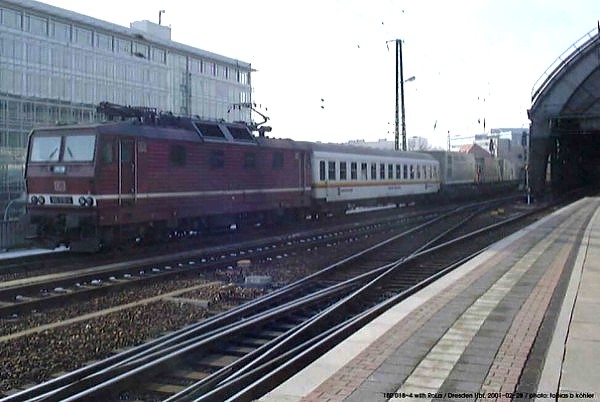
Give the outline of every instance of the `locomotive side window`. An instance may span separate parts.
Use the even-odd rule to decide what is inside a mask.
[[[113,146],[112,141],[107,141],[109,142],[105,142],[102,146],[101,157],[101,162],[105,164],[109,164],[113,163]]]
[[[345,162],[340,162],[340,180],[347,180],[347,163]]]
[[[33,162],[41,162],[58,161],[60,153],[61,137],[34,137],[33,140],[31,154],[29,159]]]
[[[328,164],[328,180],[335,181],[336,179],[336,162],[334,161],[329,161]]]
[[[209,163],[211,168],[223,168],[224,166],[224,151],[220,150],[216,150],[211,152]]]
[[[320,181],[325,181],[326,176],[325,169],[325,161],[320,161],[319,164],[319,177]]]
[[[133,155],[133,143],[131,142],[121,142],[120,147],[120,162],[123,163],[127,163],[132,161]]]
[[[181,167],[186,165],[186,148],[182,145],[171,145],[169,154],[170,158],[170,162],[171,166]]]
[[[247,152],[244,156],[244,167],[247,168],[255,168],[256,166],[256,155],[255,153]]]
[[[63,161],[92,161],[94,157],[95,140],[95,136],[91,135],[79,136],[66,136],[65,139]]]
[[[351,162],[351,180],[357,180],[357,163],[355,162]]]
[[[283,153],[281,152],[276,152],[273,154],[273,158],[272,165],[273,169],[281,169],[283,166],[283,160],[284,162]]]

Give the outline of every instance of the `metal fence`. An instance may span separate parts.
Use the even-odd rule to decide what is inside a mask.
[[[32,225],[23,223],[18,220],[10,220],[8,221],[0,221],[0,251],[11,248],[23,247],[27,245],[26,236],[33,234],[33,229]]]

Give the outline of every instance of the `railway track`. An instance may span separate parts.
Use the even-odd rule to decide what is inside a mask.
[[[313,230],[282,236],[273,236],[257,240],[246,241],[230,245],[214,247],[125,262],[120,262],[73,270],[60,270],[43,275],[0,282],[0,317],[15,317],[33,311],[52,308],[102,295],[125,288],[158,282],[174,275],[182,276],[203,273],[209,274],[220,268],[234,267],[238,260],[246,258],[269,260],[294,253],[300,247],[316,249],[320,247],[328,247],[335,242],[355,242],[361,240],[361,236],[369,236],[389,230],[398,230],[398,227],[409,227],[423,220],[444,214],[445,209],[425,214],[421,213],[399,214],[391,218],[376,217],[363,222],[355,222],[330,228]]]
[[[186,329],[86,367],[8,398],[29,398],[43,400],[73,400],[80,398],[164,400],[188,400],[199,397],[209,400],[218,400],[232,396],[271,371],[285,359],[290,360],[290,353],[311,347],[329,335],[353,322],[365,322],[361,317],[389,298],[397,299],[399,294],[408,294],[444,273],[457,263],[473,255],[504,234],[507,225],[519,225],[529,214],[509,218],[448,242],[444,239],[476,221],[481,211],[463,210],[445,217],[441,226],[439,217],[342,260],[310,276],[224,314],[210,318]],[[408,243],[422,246],[411,249]],[[265,384],[254,388],[265,389]]]

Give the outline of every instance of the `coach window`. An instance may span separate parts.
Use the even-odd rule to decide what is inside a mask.
[[[407,165],[403,165],[403,179],[408,179],[408,167]]]
[[[388,164],[388,179],[393,179],[394,177],[394,165],[392,164]]]
[[[273,155],[273,159],[272,164],[273,169],[281,169],[283,166],[283,161],[284,161],[283,157],[283,153],[279,152],[275,152]]]
[[[417,165],[416,169],[417,175],[417,179],[421,179],[421,166],[419,165]]]
[[[371,178],[372,180],[376,180],[377,178],[377,164],[375,163],[371,163]]]
[[[170,162],[171,166],[181,167],[186,165],[186,148],[182,145],[170,145]]]
[[[319,177],[320,181],[325,181],[326,174],[325,169],[325,161],[320,161],[319,164]]]
[[[433,169],[433,175],[435,179],[438,179],[438,175],[437,166],[434,166]]]
[[[415,172],[414,165],[410,165],[410,178],[412,181],[415,177]]]
[[[385,175],[385,164],[381,163],[383,164],[380,164],[380,178],[381,180],[385,180],[386,176]]]
[[[368,178],[368,172],[367,163],[361,163],[361,180],[367,180]]]
[[[401,179],[401,165],[397,164],[395,165],[396,171],[395,178],[397,179]]]
[[[244,156],[244,167],[247,168],[255,168],[256,166],[256,154],[251,152],[247,152]]]
[[[224,151],[220,150],[216,150],[211,152],[209,163],[211,168],[223,168],[224,166]]]
[[[350,170],[351,175],[351,177],[350,175],[351,180],[357,180],[357,163],[355,162],[351,162],[351,172]]]
[[[340,162],[340,180],[347,180],[347,163],[345,162]]]
[[[328,180],[333,181],[337,180],[336,179],[336,162],[334,161],[329,161],[328,164]]]

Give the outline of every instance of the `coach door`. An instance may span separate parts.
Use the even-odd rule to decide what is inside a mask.
[[[119,204],[134,204],[136,197],[136,157],[134,140],[130,139],[120,139],[118,148],[119,156]]]

